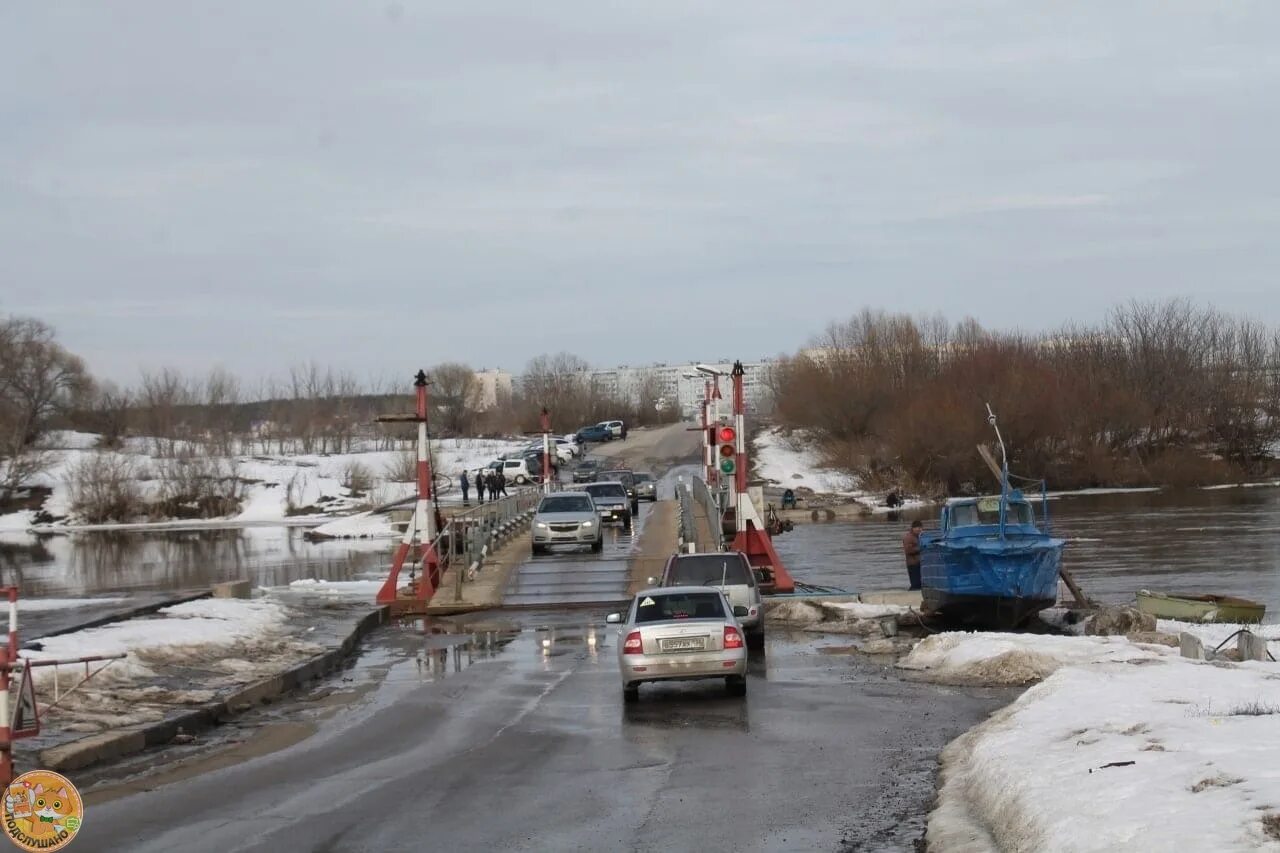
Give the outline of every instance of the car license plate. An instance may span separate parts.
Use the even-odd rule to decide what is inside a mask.
[[[660,641],[660,646],[663,651],[681,651],[704,650],[706,645],[706,637],[693,637],[691,638],[684,638],[664,639]]]

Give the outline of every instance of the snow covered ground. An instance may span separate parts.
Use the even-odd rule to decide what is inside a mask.
[[[313,508],[312,514],[348,512],[361,504],[384,504],[412,495],[414,484],[390,481],[389,474],[403,463],[407,450],[376,450],[368,444],[346,454],[244,454],[219,460],[245,482],[245,495],[239,514],[222,520],[237,523],[264,523],[283,522],[300,509]],[[98,437],[87,433],[60,432],[50,435],[46,442],[53,465],[26,485],[52,489],[42,509],[55,517],[67,517],[71,512],[67,474],[87,456],[105,452],[93,449]],[[527,442],[464,438],[433,441],[435,471],[454,482],[463,471],[482,467],[501,454],[514,452]],[[130,439],[120,454],[131,458],[143,478],[138,481],[144,498],[154,498],[161,485],[153,476],[160,462],[149,454],[153,443],[145,438]],[[25,510],[0,516],[0,535],[28,530],[36,520],[34,511]],[[372,486],[366,495],[356,497],[343,484],[353,466],[360,466],[371,478]],[[442,496],[442,501],[461,499],[456,487]],[[58,525],[75,526],[78,520],[72,515]]]
[[[957,853],[990,853],[994,851],[1280,851],[1280,667],[1271,663],[1204,663],[1183,659],[1172,649],[1108,637],[1051,637],[1019,635],[943,634],[924,640],[903,663],[939,679],[1012,683],[1009,674],[1043,673],[1044,680],[990,719],[954,741],[943,753],[942,787],[928,829],[929,848]]]
[[[856,477],[834,469],[823,467],[817,449],[806,441],[803,431],[795,431],[788,435],[775,428],[760,432],[753,444],[754,473],[760,478],[774,482],[780,488],[807,488],[818,494],[828,494],[851,498],[876,513],[909,510],[927,506],[929,502],[909,497],[898,508],[880,505],[885,496],[861,491]]]

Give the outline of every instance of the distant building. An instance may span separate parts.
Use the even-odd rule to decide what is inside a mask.
[[[477,384],[475,410],[480,412],[489,411],[497,407],[502,400],[509,399],[512,393],[513,385],[513,378],[511,374],[500,369],[495,368],[476,371],[474,375]]]

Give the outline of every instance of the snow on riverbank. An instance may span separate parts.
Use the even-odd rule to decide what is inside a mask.
[[[232,523],[277,523],[308,509],[312,515],[348,512],[360,505],[388,503],[414,494],[414,484],[391,481],[388,476],[403,465],[408,450],[376,450],[371,442],[359,444],[354,452],[338,454],[307,454],[247,453],[214,460],[243,481],[244,494],[239,513],[220,520]],[[51,466],[25,485],[52,490],[43,507],[44,512],[61,519],[56,526],[73,527],[79,525],[72,512],[67,476],[88,456],[112,452],[93,449],[98,437],[90,434],[61,432],[49,435],[47,443]],[[432,445],[435,470],[442,477],[454,482],[463,471],[483,467],[499,455],[515,452],[525,441],[462,438],[437,440]],[[147,438],[132,438],[118,454],[134,463],[143,500],[154,500],[159,493],[160,481],[154,476],[164,462],[151,454],[153,443]],[[25,531],[37,522],[35,511],[23,510],[0,516],[0,534]],[[346,485],[354,468],[362,469],[371,481],[367,493],[356,495]],[[442,495],[446,502],[458,493],[456,488]]]
[[[798,430],[785,435],[779,428],[762,431],[754,440],[752,454],[755,475],[776,484],[780,488],[800,489],[807,488],[818,494],[827,494],[852,499],[874,513],[883,513],[916,509],[929,505],[928,501],[908,497],[897,507],[883,505],[884,495],[860,491],[857,477],[831,468],[823,467],[816,447],[808,441],[804,432]]]
[[[950,744],[944,752],[940,796],[927,830],[930,849],[969,853],[1001,851],[1239,851],[1280,850],[1280,676],[1280,667],[1271,663],[1215,664],[1183,659],[1172,649],[1115,638],[950,633],[925,638],[901,664],[936,680],[1007,684],[1026,678],[1045,678],[1013,703]]]
[[[68,696],[51,712],[58,730],[77,732],[93,731],[162,718],[172,707],[208,701],[221,689],[265,677],[321,651],[323,647],[309,640],[307,630],[299,626],[296,611],[271,595],[250,600],[207,598],[166,607],[151,617],[142,617],[41,639],[39,650],[24,651],[22,656],[33,661],[71,659],[83,656],[126,654]],[[52,701],[55,675],[53,666],[32,669],[42,704]],[[82,676],[83,669],[72,665],[58,673],[64,691]]]

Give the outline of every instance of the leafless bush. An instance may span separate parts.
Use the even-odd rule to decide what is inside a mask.
[[[209,518],[231,515],[238,512],[244,496],[245,485],[239,477],[235,464],[225,459],[190,453],[184,453],[161,461],[158,466],[159,496],[153,510],[158,516],[170,518]]]
[[[139,482],[136,478],[136,465],[132,456],[112,452],[97,452],[83,455],[77,462],[72,464],[65,475],[72,511],[89,523],[130,522],[142,517],[146,511]]]
[[[408,450],[399,452],[385,467],[385,479],[391,482],[403,483],[408,482],[415,482],[417,478],[417,457],[416,450]]]
[[[368,494],[373,485],[373,475],[366,465],[356,461],[347,464],[343,474],[341,485],[350,491],[353,496],[362,496]]]

